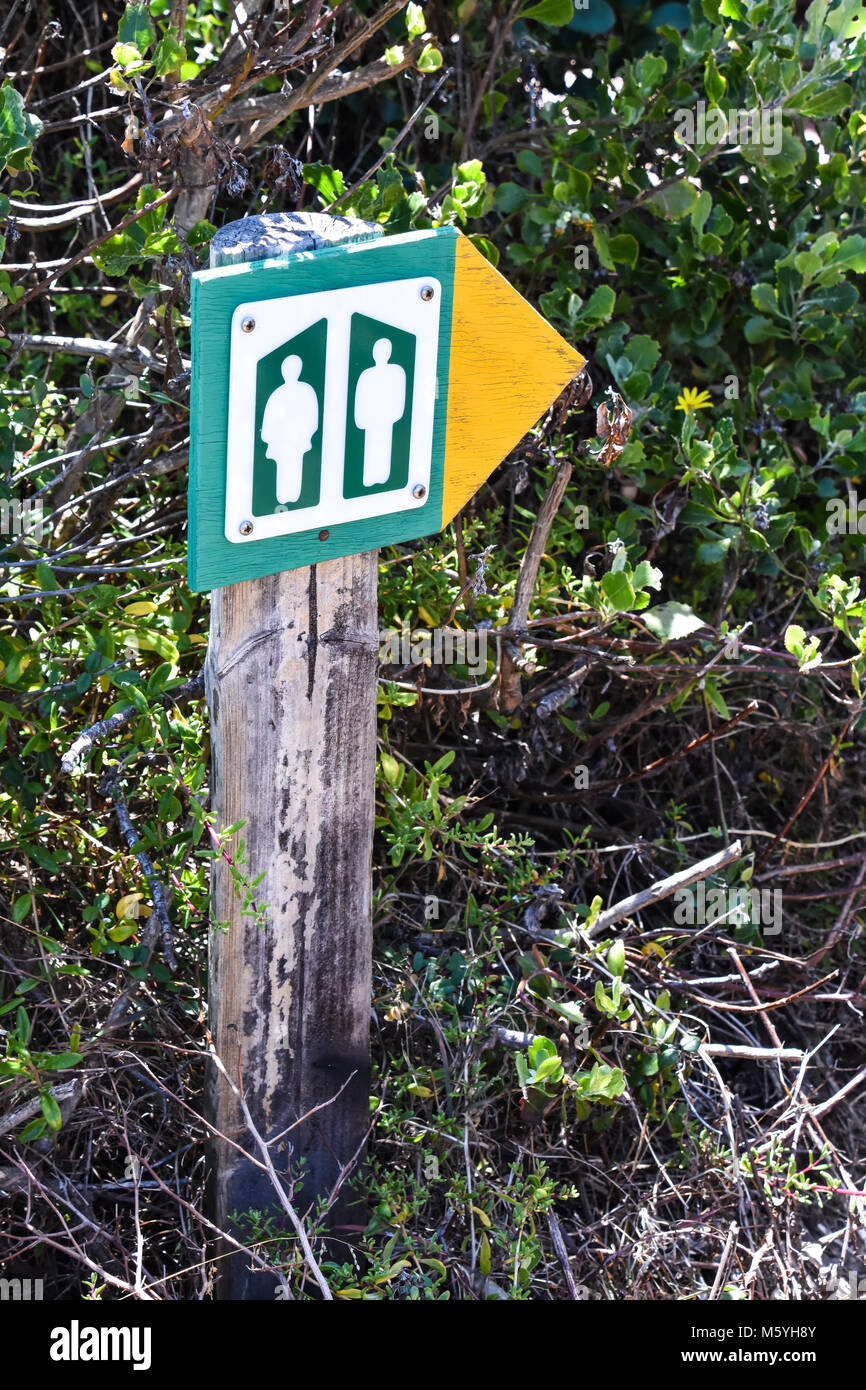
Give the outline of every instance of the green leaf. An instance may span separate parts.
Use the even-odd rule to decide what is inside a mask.
[[[685,179],[678,179],[675,183],[661,189],[647,200],[647,207],[657,215],[670,220],[678,220],[690,214],[698,201],[699,191]]]
[[[651,27],[656,30],[664,26],[668,26],[676,30],[687,30],[691,22],[687,5],[671,0],[653,11],[651,18]]]
[[[208,245],[215,234],[217,229],[214,224],[205,219],[196,222],[186,235],[186,241],[189,246],[195,249]]]
[[[609,1070],[604,1082],[604,1091],[607,1097],[612,1099],[617,1097],[623,1093],[625,1089],[625,1077],[621,1068],[615,1067]]]
[[[428,43],[422,51],[417,61],[417,69],[422,72],[432,72],[441,68],[443,61],[443,57],[441,51],[434,45]]]
[[[584,925],[587,930],[593,926],[598,918],[603,906],[603,899],[600,895],[596,895],[593,899],[590,905],[590,909],[586,919]]]
[[[433,765],[427,764],[428,774],[438,776],[449,768],[455,760],[456,756],[456,750],[452,749],[441,756]]]
[[[725,559],[730,547],[730,540],[706,542],[699,545],[697,551],[698,558],[701,563],[710,565],[720,563]]]
[[[843,239],[831,261],[832,268],[842,268],[858,273],[866,273],[866,238],[859,234],[855,234]]]
[[[544,1059],[558,1057],[556,1046],[550,1039],[542,1036],[535,1036],[529,1048],[529,1059],[532,1066],[536,1069]]]
[[[550,999],[546,1001],[547,1007],[551,1008],[558,1014],[577,1026],[581,1025],[585,1020],[583,1010],[577,1005],[569,1002],[561,1003]]]
[[[643,334],[635,334],[628,339],[625,351],[634,371],[649,372],[654,368],[660,357],[661,351],[659,344],[654,338]]]
[[[181,66],[186,60],[186,50],[184,46],[179,40],[174,30],[170,30],[165,33],[156,46],[153,56],[154,68],[157,76],[164,77],[170,74],[179,73]]]
[[[108,930],[107,935],[112,941],[119,943],[126,941],[138,931],[138,924],[134,921],[113,927]]]
[[[168,824],[178,821],[182,814],[182,808],[180,802],[170,791],[166,791],[159,800],[157,813],[161,822]]]
[[[717,712],[726,720],[730,718],[730,712],[715,680],[709,677],[704,680],[704,690],[708,701]]]
[[[767,283],[758,283],[752,287],[751,294],[752,301],[756,308],[763,314],[774,314],[778,312],[778,301],[776,291]]]
[[[596,983],[594,993],[594,1003],[599,1012],[610,1015],[614,1012],[615,1006],[611,998],[607,994],[602,983],[599,979]]]
[[[840,4],[833,7],[824,20],[825,25],[839,40],[860,37],[864,31],[864,14],[861,0],[843,0]]]
[[[608,271],[614,271],[615,267],[613,259],[610,253],[610,239],[606,230],[598,224],[594,224],[591,233],[593,242],[600,265]]]
[[[561,1060],[557,1054],[546,1058],[539,1064],[535,1070],[533,1081],[536,1083],[546,1079],[557,1080],[561,1078],[563,1071]]]
[[[33,899],[32,894],[28,892],[18,897],[13,904],[12,909],[12,918],[16,923],[20,923],[30,910]]]
[[[643,56],[636,65],[641,87],[644,93],[648,94],[655,91],[661,79],[667,71],[668,64],[665,58],[659,55],[649,53]]]
[[[537,178],[545,178],[545,166],[537,154],[530,150],[521,150],[517,157],[517,167],[522,172]]]
[[[595,327],[611,317],[616,303],[616,296],[614,291],[610,286],[602,285],[595,290],[579,316],[579,322],[589,327]]]
[[[38,118],[25,111],[22,97],[10,83],[6,82],[0,88],[0,165],[4,165],[10,173],[17,173],[32,166],[33,144],[43,133],[43,124]]]
[[[524,204],[529,196],[524,188],[513,182],[505,182],[498,185],[495,191],[495,205],[497,209],[507,216],[516,211]]]
[[[380,760],[384,777],[389,786],[396,787],[399,785],[401,778],[401,768],[399,762],[388,751],[383,750],[380,756]]]
[[[155,37],[155,29],[151,19],[148,4],[129,3],[126,7],[120,21],[118,32],[118,43],[126,45],[134,45],[142,56],[146,54]]]
[[[805,145],[786,127],[782,128],[781,147],[777,153],[769,151],[760,143],[748,146],[749,157],[764,165],[773,177],[784,178],[796,174],[806,158]]]
[[[655,637],[664,642],[671,642],[688,636],[707,625],[694,613],[690,606],[677,602],[668,602],[648,609],[641,616],[641,620]]]
[[[647,561],[640,561],[631,579],[635,589],[648,587],[660,591],[663,574],[661,570]]]
[[[856,287],[845,280],[838,284],[821,290],[817,293],[812,294],[801,306],[801,315],[809,311],[813,313],[818,312],[843,313],[854,306],[858,298]]]
[[[562,27],[570,22],[575,12],[573,0],[540,0],[538,3],[521,12],[519,18],[524,19],[534,19],[540,22],[553,27]]]
[[[838,114],[852,105],[853,97],[850,85],[846,82],[841,81],[828,85],[820,84],[817,90],[806,95],[806,99],[798,102],[795,97],[794,108],[809,116],[820,118]]]
[[[150,65],[135,44],[127,43],[116,43],[111,50],[111,56],[124,74],[139,71]],[[120,84],[128,91],[128,84]]]
[[[302,176],[304,181],[314,187],[325,205],[329,204],[339,199],[345,191],[345,185],[342,172],[320,162],[303,165]]]
[[[69,1052],[56,1055],[42,1061],[40,1065],[43,1070],[60,1070],[69,1069],[79,1064],[84,1060],[82,1054],[74,1052]]]
[[[618,938],[611,946],[607,954],[606,963],[607,968],[614,977],[622,977],[625,970],[626,959],[625,948],[623,940]]]
[[[718,70],[714,56],[711,52],[706,60],[704,70],[704,87],[708,101],[713,105],[718,105],[727,88],[727,81]]]
[[[624,612],[629,611],[634,607],[635,599],[635,592],[629,579],[624,571],[615,572],[611,571],[603,576],[601,582],[601,588],[608,601],[616,611]]]
[[[60,1129],[62,1122],[62,1115],[59,1105],[54,1097],[48,1091],[44,1091],[39,1093],[43,1117],[51,1130],[56,1131]]]
[[[805,284],[813,278],[823,269],[823,259],[812,251],[805,251],[795,255],[794,260],[795,267],[802,277]]]
[[[744,326],[744,336],[749,343],[759,343],[779,337],[780,329],[769,320],[760,316],[754,316],[749,318]]]
[[[427,27],[425,16],[422,7],[410,0],[405,13],[407,33],[410,39],[418,37],[424,33]]]
[[[610,238],[608,248],[611,259],[615,262],[626,264],[632,268],[636,265],[639,249],[639,245],[635,236],[623,233]]]
[[[625,1082],[621,1068],[613,1068],[595,1063],[590,1072],[577,1073],[575,1077],[581,1095],[588,1099],[594,1098],[613,1099],[623,1093]]]
[[[488,238],[478,234],[473,234],[468,238],[494,267],[498,265],[500,257],[499,249]]]
[[[17,1136],[20,1142],[25,1143],[35,1140],[44,1134],[46,1127],[46,1121],[42,1118],[38,1118],[29,1122],[20,1132]]]
[[[703,230],[712,208],[712,199],[710,193],[704,189],[700,194],[690,216],[691,225],[697,237],[701,237]]]

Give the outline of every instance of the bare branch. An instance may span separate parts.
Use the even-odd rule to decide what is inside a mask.
[[[124,366],[140,365],[164,369],[166,364],[159,361],[147,348],[140,344],[133,345],[103,340],[69,336],[12,334],[10,338],[15,349],[27,348],[50,352],[59,352],[86,357],[100,356]]]
[[[113,802],[119,825],[130,850],[134,853],[150,890],[154,911],[160,920],[164,959],[170,970],[176,972],[178,965],[172,942],[172,931],[165,894],[151,860],[143,849],[136,849],[141,840],[132,825],[124,796],[120,787],[116,769],[111,769],[103,784],[105,792]]]
[[[136,705],[130,705],[103,720],[98,721],[80,733],[61,760],[61,775],[67,775],[72,772],[79,758],[85,757],[92,749],[111,735],[129,726],[142,713]],[[181,701],[192,698],[203,693],[205,676],[201,673],[181,686],[164,692],[159,698],[159,703],[166,709]]]
[[[360,27],[341,44],[337,45],[311,76],[298,88],[288,93],[264,94],[260,97],[234,103],[223,115],[223,123],[250,120],[254,123],[239,142],[242,149],[255,143],[295,110],[334,99],[375,84],[397,74],[414,63],[427,40],[420,38],[405,46],[402,61],[391,67],[383,58],[363,69],[327,81],[332,73],[403,7],[403,0],[389,0],[383,9]]]
[[[540,508],[522,561],[508,623],[509,628],[519,635],[524,630],[541,561],[552,525],[571,476],[573,466],[570,460],[562,460],[559,464]],[[515,651],[510,651],[506,642],[503,652],[497,703],[502,713],[512,713],[522,701],[519,663]]]
[[[18,228],[37,231],[53,229],[78,222],[86,214],[112,202],[120,200],[143,182],[143,175],[138,173],[120,187],[101,194],[99,198],[67,204],[37,206],[24,200],[10,199],[10,206],[15,209],[22,209],[40,214],[38,216],[19,216],[16,210],[15,221]]]
[[[270,1155],[268,1145],[257,1130],[242,1092],[230,1076],[215,1049],[212,1045],[209,1051],[214,1063],[238,1100],[248,1129],[256,1144],[275,1191],[299,1239],[306,1262],[318,1285],[325,1301],[333,1301],[333,1294],[317,1262],[303,1223],[294,1208],[277,1173]]]
[[[654,905],[681,889],[706,878],[730,865],[742,856],[742,844],[738,839],[728,847],[688,868],[659,880],[648,888],[631,895],[600,914],[593,925],[587,930],[586,935],[591,938],[599,936],[612,925],[646,907]]]

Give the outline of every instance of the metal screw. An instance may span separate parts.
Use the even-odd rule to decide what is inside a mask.
[[[423,301],[428,302],[433,299],[435,292],[434,286],[426,285],[420,289],[420,296]]]
[[[326,541],[329,537],[330,533],[328,529],[322,529],[319,534],[319,541]]]
[[[420,484],[416,484],[412,489],[412,496],[417,500],[423,499],[426,495],[427,491],[426,487]]]
[[[246,520],[239,525],[239,531],[241,535],[248,536],[252,533],[254,528],[252,521]]]
[[[251,317],[247,317],[242,320],[241,324],[241,328],[244,333],[250,333],[255,329],[256,325],[255,319]]]

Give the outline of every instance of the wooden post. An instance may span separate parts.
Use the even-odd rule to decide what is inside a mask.
[[[210,945],[210,1025],[216,1051],[244,1096],[257,1130],[268,1141],[322,1106],[270,1149],[279,1174],[297,1179],[304,1159],[303,1186],[295,1189],[294,1204],[301,1212],[331,1190],[341,1170],[362,1144],[368,1122],[371,961],[371,865],[374,807],[377,660],[377,552],[372,551],[213,590],[206,678],[212,745],[212,821],[216,829],[246,822],[224,850],[232,859],[242,839],[247,862],[238,867],[248,882],[265,875],[253,893],[256,906],[267,905],[256,921],[236,892],[235,875],[226,857],[216,857],[212,881],[212,919],[228,929],[212,928]],[[212,267],[294,253],[382,234],[371,224],[319,214],[284,214],[244,219],[219,231],[212,242]],[[238,1234],[231,1215],[251,1209],[283,1215],[267,1175],[220,1137],[211,1144],[212,1218],[220,1228]],[[250,1260],[235,1252],[216,1264],[219,1298],[272,1300],[277,1282],[248,1268]],[[255,1152],[235,1095],[214,1066],[208,1075],[208,1115],[219,1133]]]

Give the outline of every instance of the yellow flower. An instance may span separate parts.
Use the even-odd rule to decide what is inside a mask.
[[[712,406],[712,399],[708,391],[686,386],[678,397],[676,408],[685,412],[691,412]]]

